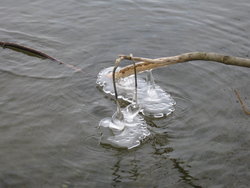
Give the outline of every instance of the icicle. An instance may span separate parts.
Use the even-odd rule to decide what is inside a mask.
[[[152,70],[148,70],[147,73],[146,82],[147,80],[147,85],[154,89],[155,89],[155,83],[154,78],[152,74]]]

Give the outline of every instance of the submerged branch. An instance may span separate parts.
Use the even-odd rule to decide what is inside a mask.
[[[250,111],[248,110],[247,109],[246,105],[241,98],[241,97],[238,91],[236,90],[234,90],[235,94],[239,101],[242,108],[242,109],[246,115],[250,115]]]
[[[83,70],[73,65],[65,63],[56,59],[56,58],[50,56],[42,52],[35,49],[18,44],[9,42],[6,42],[0,41],[0,45],[2,48],[6,48],[11,49],[15,51],[23,53],[28,55],[33,56],[44,59],[48,59],[52,61],[56,62],[60,64],[63,64],[68,67],[72,69],[77,72],[83,72]]]
[[[0,41],[0,45],[2,48],[6,48],[11,49],[15,51],[24,53],[28,55],[33,56],[44,59],[50,59],[50,60],[58,62],[59,64],[63,64],[63,63],[56,59],[42,52],[29,47],[24,46],[19,44],[8,42],[6,42]]]
[[[229,56],[217,53],[195,52],[191,52],[189,53],[185,53],[180,55],[169,57],[165,57],[154,59],[145,58],[139,57],[134,57],[123,55],[119,56],[125,58],[123,59],[132,60],[138,62],[136,65],[136,69],[138,73],[141,72],[148,70],[166,66],[173,64],[181,63],[189,61],[200,60],[209,61],[213,61],[224,64],[237,66],[248,67],[250,68],[250,59],[231,56]],[[116,78],[119,78],[126,77],[133,74],[134,70],[133,65],[129,65],[119,70],[120,71],[116,73]]]

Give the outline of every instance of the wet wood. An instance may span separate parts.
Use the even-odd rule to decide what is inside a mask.
[[[246,115],[250,115],[250,111],[247,109],[246,105],[243,101],[238,91],[236,90],[234,90],[235,94],[239,101],[243,111]]]
[[[163,57],[155,59],[152,59],[140,57],[133,57],[124,55],[120,55],[123,59],[132,60],[138,62],[136,65],[136,69],[138,73],[141,72],[152,69],[154,69],[174,64],[200,60],[207,61],[212,61],[225,64],[228,65],[240,66],[245,67],[250,67],[250,59],[225,55],[217,53],[197,52],[191,52],[189,53],[185,53],[180,55],[168,57]],[[133,74],[134,70],[133,65],[129,65],[129,66],[124,67],[117,72],[116,74],[116,78],[119,78],[126,77]]]
[[[56,58],[50,56],[45,53],[32,48],[21,45],[16,43],[6,42],[0,41],[0,45],[2,48],[6,48],[11,49],[15,51],[23,53],[28,55],[33,56],[44,59],[48,59],[52,61],[56,62],[60,64],[63,64],[68,67],[72,69],[77,72],[83,72],[83,70],[73,65],[65,63],[56,59]]]

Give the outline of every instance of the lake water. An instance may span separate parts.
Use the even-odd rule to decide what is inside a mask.
[[[153,71],[156,83],[172,95],[177,103],[175,112],[166,118],[156,119],[145,118],[148,124],[151,135],[142,145],[131,150],[123,150],[100,145],[100,133],[98,126],[100,120],[113,114],[116,108],[115,102],[105,95],[96,85],[97,73],[104,68],[112,66],[117,55],[133,53],[133,55],[152,58],[176,55],[187,52],[198,51],[214,52],[249,58],[250,52],[250,5],[249,0],[209,0],[205,1],[189,0],[126,0],[120,1],[52,0],[19,0],[1,0],[0,5],[0,31],[1,41],[16,42],[42,51],[62,61],[82,68],[84,72],[75,72],[66,67],[47,60],[43,60],[7,49],[0,48],[0,187],[48,187],[71,188],[75,187],[98,188],[130,188],[228,187],[247,188],[250,184],[250,117],[244,114],[232,89],[237,89],[250,109],[250,69],[211,62],[199,61],[173,65]]]

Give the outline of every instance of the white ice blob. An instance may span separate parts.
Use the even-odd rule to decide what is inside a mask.
[[[137,91],[138,103],[140,106],[142,114],[147,116],[151,116],[155,118],[159,118],[171,114],[175,110],[174,106],[176,103],[172,97],[167,93],[159,86],[154,83],[153,77],[151,71],[148,71],[147,75],[147,79],[143,78],[142,74],[137,75],[138,88]],[[118,93],[118,98],[122,99],[131,103],[133,101],[135,84],[134,81],[134,75],[120,79],[117,81],[116,85]],[[104,69],[98,74],[97,84],[103,87],[103,91],[108,94],[114,95],[114,91],[112,79],[112,75],[113,67],[108,68]],[[120,69],[118,67],[117,71]]]
[[[101,139],[101,143],[110,145],[114,147],[131,149],[140,145],[141,141],[145,139],[146,137],[150,135],[150,133],[148,129],[147,130],[147,125],[143,118],[138,114],[140,109],[139,107],[133,104],[130,104],[119,112],[119,110],[111,117],[113,118],[106,118],[100,121],[99,126],[101,130],[102,135]]]

